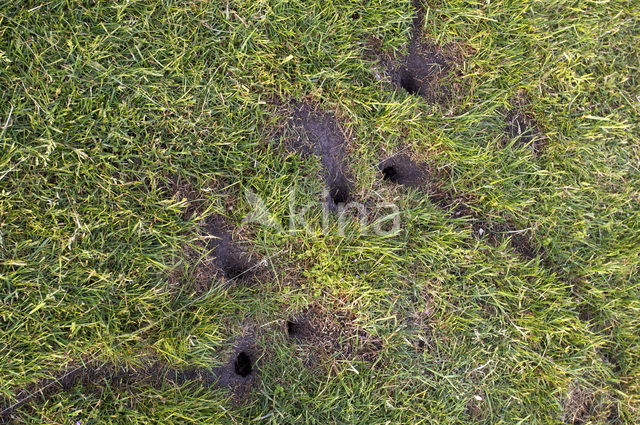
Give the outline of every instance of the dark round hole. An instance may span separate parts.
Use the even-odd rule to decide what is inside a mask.
[[[246,270],[245,264],[239,261],[228,261],[223,267],[223,273],[227,279],[233,280],[239,277],[244,277]]]
[[[382,171],[383,175],[383,179],[386,180],[393,182],[397,182],[398,178],[398,174],[396,168],[393,166],[385,166]]]
[[[401,87],[409,93],[412,94],[419,94],[420,90],[420,87],[417,80],[415,79],[407,69],[404,69],[401,76],[400,83]]]
[[[236,360],[234,365],[236,374],[242,377],[247,377],[252,372],[252,368],[250,356],[244,352],[240,352],[237,356]]]
[[[419,340],[418,343],[418,347],[422,349],[423,348],[425,347],[425,342],[423,340]]]
[[[293,321],[287,321],[286,325],[287,327],[287,334],[290,336],[296,336],[299,330],[299,324]]]
[[[360,15],[358,11],[356,11],[352,13],[351,18],[352,19],[356,20],[360,18]]]
[[[333,202],[336,204],[346,203],[349,198],[349,190],[347,186],[339,184],[340,185],[333,186],[330,190],[330,196]]]

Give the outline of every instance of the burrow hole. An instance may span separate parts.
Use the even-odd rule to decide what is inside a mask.
[[[286,324],[287,334],[292,337],[297,335],[299,333],[299,329],[300,325],[297,323],[293,321],[289,320]]]
[[[246,377],[251,374],[252,370],[251,358],[248,354],[243,351],[238,354],[234,365],[236,374],[242,377]]]
[[[224,275],[228,279],[233,280],[237,278],[246,277],[248,270],[247,264],[241,259],[231,258],[222,266]]]
[[[409,93],[413,95],[414,94],[419,94],[420,88],[418,81],[411,74],[408,69],[404,69],[401,74],[400,83],[401,87]]]
[[[348,203],[350,194],[350,189],[349,184],[346,178],[342,174],[338,174],[330,180],[329,195],[331,200],[335,205]]]
[[[398,174],[397,170],[394,166],[390,165],[391,166],[387,166],[382,169],[383,176],[383,180],[387,180],[396,183],[398,179]]]
[[[349,198],[349,191],[347,187],[343,186],[334,187],[330,190],[330,194],[332,201],[336,204],[342,204],[347,202]]]

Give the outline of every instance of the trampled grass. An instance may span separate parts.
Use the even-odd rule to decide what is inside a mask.
[[[1,419],[14,423],[565,423],[638,423],[640,403],[640,173],[639,120],[640,2],[634,1],[593,2],[427,1],[419,5],[425,16],[414,30],[415,6],[409,1],[89,1],[0,2],[0,399]],[[290,148],[289,115],[300,102],[332,118],[343,134],[341,165],[351,184],[349,198],[367,207],[365,233],[353,209],[346,215],[323,214],[324,191],[331,173],[322,156]],[[408,94],[394,78],[413,36],[429,46],[425,56],[440,66],[429,73],[429,95]],[[427,169],[424,187],[403,187],[383,178],[379,163],[401,153]],[[218,240],[205,231],[213,219],[232,241],[227,251],[246,260],[229,272],[212,255]],[[520,235],[536,249],[533,256],[524,255],[513,246]],[[389,229],[395,210],[400,221],[397,233],[375,232]],[[82,372],[78,378],[62,378],[73,369]],[[531,131],[520,136],[516,121]],[[251,374],[241,364],[250,356]]]

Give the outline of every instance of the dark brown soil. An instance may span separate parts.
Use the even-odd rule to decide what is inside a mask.
[[[369,37],[363,44],[365,58],[378,63],[379,68],[374,70],[375,77],[379,80],[390,78],[393,85],[399,90],[403,90],[412,95],[420,96],[432,104],[448,105],[456,98],[461,98],[463,92],[462,79],[463,73],[462,66],[468,56],[472,55],[475,51],[471,46],[461,41],[454,41],[442,45],[434,43],[425,35],[424,26],[424,16],[425,10],[421,1],[413,0],[413,7],[415,12],[406,53],[399,57],[383,50],[381,41],[374,37]]]
[[[413,95],[419,95],[431,102],[441,102],[451,97],[449,87],[439,84],[439,82],[451,68],[451,61],[446,58],[441,48],[435,44],[415,39],[410,42],[408,49],[408,53],[402,57],[391,69],[392,81],[395,85]]]
[[[414,10],[414,14],[413,23],[414,31],[417,31],[421,29],[424,23],[424,6],[422,0],[412,0],[412,6]]]
[[[229,260],[229,255],[233,250],[230,246],[230,233],[222,218],[211,219],[211,226],[208,230],[215,230],[211,235],[213,240],[216,235],[220,243],[210,241],[206,244],[201,241],[197,241],[194,246],[185,244],[183,250],[175,260],[176,266],[169,276],[170,285],[172,289],[181,290],[186,289],[197,294],[207,293],[213,281],[220,280],[222,276],[232,279],[244,271],[244,256],[240,255],[238,261],[234,261],[233,255]],[[183,220],[188,220],[197,214],[202,214],[206,209],[208,205],[206,197],[201,191],[195,189],[190,181],[178,175],[172,175],[159,185],[159,190],[168,198],[185,203],[186,207],[182,216]],[[207,187],[213,191],[221,191],[224,182],[211,180]],[[226,207],[231,207],[236,198],[230,195],[225,197]],[[204,255],[208,249],[220,253],[219,257]],[[217,251],[213,245],[219,246]]]
[[[430,192],[429,196],[430,200],[438,207],[443,210],[446,211],[451,218],[466,218],[474,220],[478,220],[477,213],[469,206],[472,202],[471,197],[463,194],[457,194],[449,190],[437,186]]]
[[[334,210],[338,205],[347,203],[350,199],[351,183],[343,162],[346,140],[334,116],[328,113],[314,110],[308,103],[296,103],[291,109],[289,124],[290,133],[288,137],[289,146],[303,155],[314,154],[319,156],[325,169],[325,178],[329,193],[327,201],[329,206]]]
[[[214,370],[202,367],[188,367],[183,369],[173,369],[167,370],[164,374],[164,378],[166,382],[177,386],[182,386],[186,384],[200,384],[204,386],[209,387],[216,385],[218,382],[218,377]]]
[[[250,282],[254,280],[256,264],[249,259],[238,244],[233,241],[230,227],[222,216],[215,215],[208,218],[204,227],[205,234],[210,237],[207,243],[207,247],[211,252],[211,256],[215,264],[222,272],[225,278],[231,280],[245,282]]]
[[[398,154],[383,161],[378,165],[382,175],[383,180],[402,185],[415,188],[425,187],[427,183],[428,168],[425,164],[420,165],[416,164],[408,155],[402,154]]]
[[[311,310],[307,310],[289,318],[286,323],[286,333],[289,338],[300,341],[310,340],[311,339],[318,334],[318,330],[314,325],[315,313]]]
[[[415,12],[411,34],[406,53],[396,60],[385,59],[383,54],[377,53],[372,56],[378,57],[383,64],[391,78],[392,84],[412,95],[420,96],[432,103],[445,103],[451,100],[459,90],[460,84],[456,81],[446,81],[446,77],[462,63],[467,52],[473,50],[458,43],[451,43],[441,46],[430,41],[423,35],[424,9],[422,3],[418,0],[414,0],[413,5]],[[372,45],[374,51],[378,50]]]
[[[213,372],[216,378],[216,383],[219,387],[228,388],[232,393],[236,402],[241,401],[247,396],[258,380],[258,363],[260,356],[260,351],[258,347],[251,336],[244,336],[237,340],[234,346],[227,363],[214,369]]]

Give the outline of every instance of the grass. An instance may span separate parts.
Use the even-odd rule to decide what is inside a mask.
[[[370,52],[373,46],[388,55],[400,55],[406,47],[414,11],[409,1],[116,1],[88,1],[0,2],[0,399],[11,404],[19,391],[83,360],[136,367],[151,358],[173,368],[212,367],[227,362],[235,342],[243,335],[253,338],[261,352],[255,387],[240,399],[221,387],[99,383],[78,385],[16,409],[11,420],[16,423],[458,423],[637,423],[640,419],[639,275],[640,251],[639,7],[638,1],[591,2],[427,1],[422,36],[441,46],[458,46],[466,55],[440,83],[457,88],[451,101],[432,104],[393,88]],[[349,136],[344,161],[354,179],[353,199],[370,203],[393,202],[400,208],[402,230],[394,235],[361,234],[352,219],[341,235],[334,215],[323,232],[319,201],[324,185],[320,160],[287,152],[273,137],[286,122],[282,104],[303,99],[335,114]],[[530,233],[540,255],[530,261],[472,234],[461,218],[453,218],[421,192],[383,183],[375,164],[401,150],[446,172],[441,184],[450,192],[473,199],[471,208],[488,222],[511,222]],[[230,284],[209,270],[199,226],[207,217],[224,215],[244,249],[268,271],[258,285]],[[247,189],[261,197],[271,214],[287,229],[292,191],[297,211],[310,201],[317,204],[306,213],[311,231],[284,232],[242,220],[251,210]],[[531,116],[547,142],[539,156],[505,134],[505,115],[515,109]],[[329,342],[323,349],[286,337],[286,320],[312,307],[320,312],[318,338]],[[193,290],[196,279],[207,282],[205,291]]]

